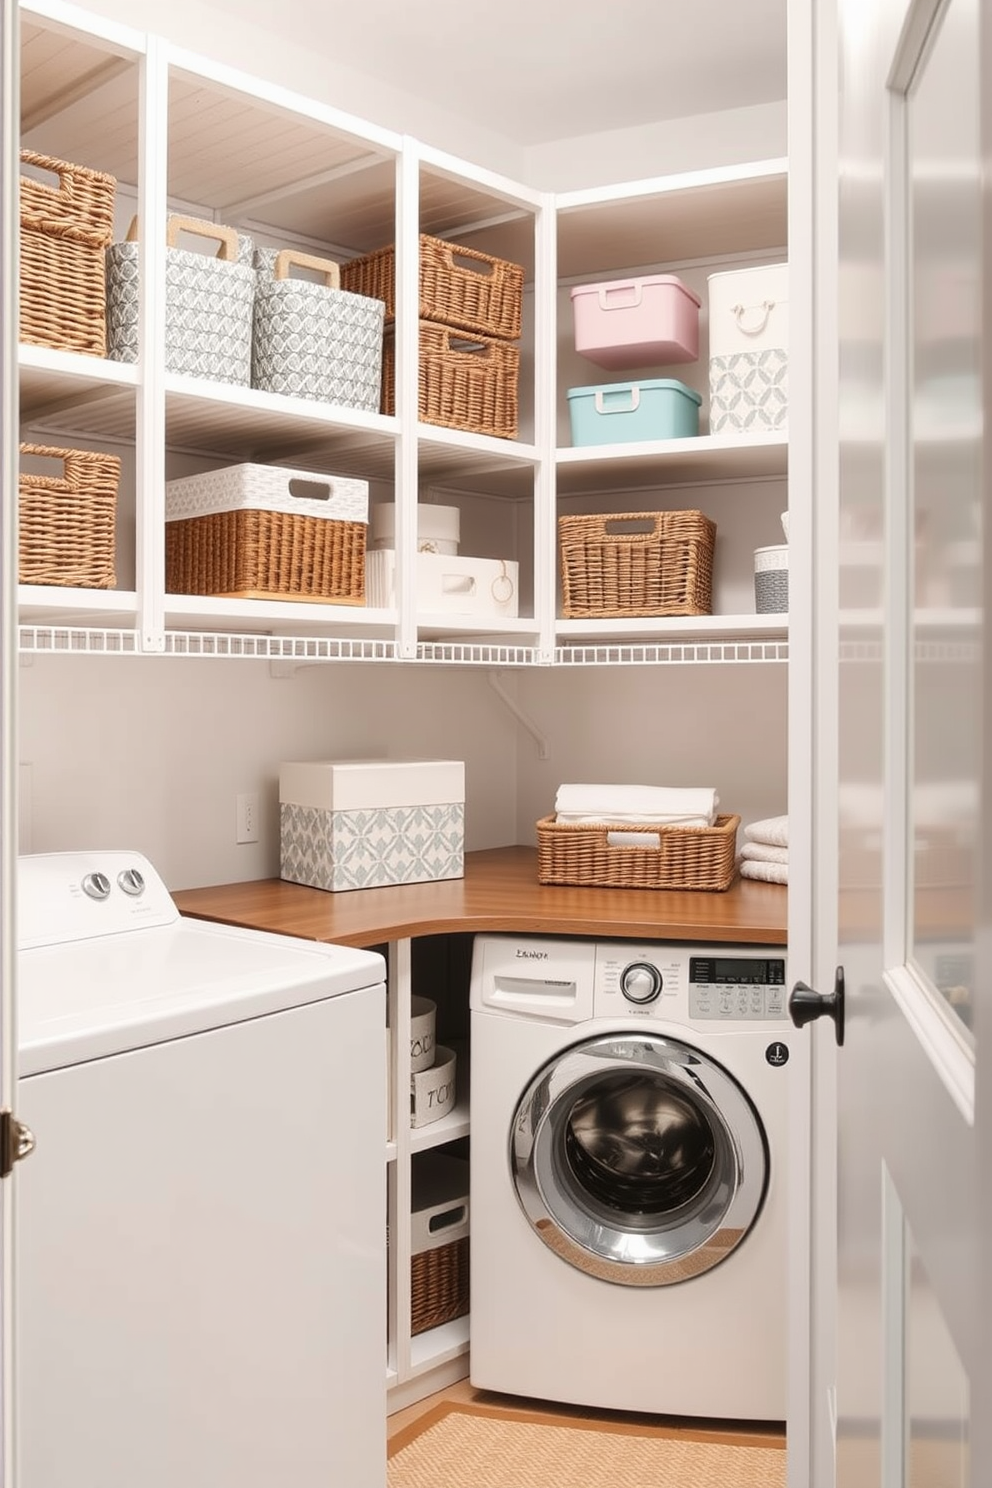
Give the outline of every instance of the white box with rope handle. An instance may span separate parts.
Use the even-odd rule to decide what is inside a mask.
[[[414,556],[418,610],[424,613],[513,618],[518,617],[519,565],[514,561],[442,554],[419,551]],[[380,549],[366,553],[366,593],[368,606],[390,608],[395,604],[396,553],[394,549]]]
[[[710,275],[708,280],[710,432],[786,432],[788,408],[788,264],[782,263]]]

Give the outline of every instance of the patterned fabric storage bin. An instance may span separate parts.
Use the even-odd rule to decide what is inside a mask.
[[[614,369],[693,362],[699,356],[699,297],[674,275],[655,275],[572,287],[571,292],[575,350],[600,367]]]
[[[170,482],[166,487],[166,592],[255,599],[296,599],[364,605],[365,560],[368,484],[364,480],[302,472],[276,466],[242,464]]]
[[[709,318],[709,352],[710,432],[784,432],[788,420],[788,264],[779,264],[711,275],[708,280]]]
[[[380,405],[384,302],[340,289],[340,269],[336,263],[291,250],[255,249],[256,278],[253,326],[251,383],[256,389],[376,412]],[[292,267],[321,273],[322,281],[290,276]]]
[[[116,183],[115,177],[28,150],[21,150],[21,164],[36,176],[22,172],[20,180],[20,340],[26,343],[101,357],[106,354],[106,251],[112,240]]]
[[[166,256],[166,370],[221,383],[249,386],[251,378],[252,323],[255,282],[251,240],[224,226],[187,217],[169,217]],[[126,242],[114,244],[107,249],[107,309],[108,355],[117,360],[134,363],[138,358],[138,309],[139,269],[136,219],[131,225]],[[212,255],[177,246],[182,232],[214,244],[218,251]]]
[[[524,268],[480,251],[422,234],[419,239],[419,318],[491,338],[514,340],[521,336]],[[395,248],[388,246],[342,265],[341,284],[345,289],[384,300],[387,320],[395,318]]]
[[[115,536],[116,510],[121,463],[117,455],[21,443],[21,458],[60,462],[59,473],[21,471],[19,477],[18,539],[19,543],[19,583],[104,589],[115,586]]]
[[[390,760],[341,760],[310,763],[286,762],[279,767],[281,876],[285,880],[332,891],[461,878],[464,870],[464,763],[460,761]]]
[[[695,437],[699,432],[700,395],[681,381],[671,379],[652,379],[644,381],[568,389],[567,395],[573,446],[581,446]]]

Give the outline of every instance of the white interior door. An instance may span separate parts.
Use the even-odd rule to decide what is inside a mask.
[[[836,1056],[837,1167],[836,1482],[839,1488],[958,1488],[992,1482],[982,1389],[989,1315],[981,1312],[991,1260],[979,1241],[987,1115],[980,1097],[989,1056],[989,960],[981,885],[992,864],[983,724],[992,682],[981,652],[988,574],[986,442],[990,387],[982,327],[983,291],[992,261],[983,195],[982,2],[975,0],[839,0],[839,101],[839,425],[837,751],[822,762],[837,776],[836,827],[820,819],[819,833],[835,832],[838,875],[834,952],[827,937],[834,904],[817,905],[821,976],[833,959],[846,971],[846,1041]]]

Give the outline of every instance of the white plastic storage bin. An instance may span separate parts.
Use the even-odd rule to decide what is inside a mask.
[[[696,361],[699,354],[699,297],[674,275],[658,275],[577,286],[571,289],[575,350],[600,367],[612,369],[642,367],[652,364],[672,364]]]
[[[448,556],[429,552],[418,552],[415,556],[417,608],[425,613],[452,614],[480,617],[516,618],[518,614],[519,564],[508,560]],[[395,603],[396,552],[390,549],[380,549],[366,554],[366,592],[368,605],[377,608],[391,608]]]
[[[680,381],[672,379],[649,380],[569,389],[567,393],[573,446],[604,445],[625,442],[654,441],[698,436],[699,431],[699,409],[702,399],[696,391]]]
[[[777,545],[756,549],[754,556],[755,567],[754,572],[755,605],[757,613],[774,613],[787,612],[789,607],[789,565],[787,545]]]
[[[281,877],[285,880],[333,891],[461,878],[464,870],[464,762],[448,760],[339,760],[282,763],[279,774]]]
[[[711,275],[708,280],[710,431],[765,432],[786,430],[788,405],[788,264],[779,264]]]
[[[466,1315],[469,1310],[469,1160],[444,1152],[428,1152],[415,1155],[411,1165],[412,1210],[411,1215],[411,1334],[415,1336]]]
[[[417,551],[448,555],[457,555],[460,536],[460,507],[420,503],[417,512]],[[370,512],[369,545],[370,549],[395,549],[395,502],[381,502],[373,505]]]

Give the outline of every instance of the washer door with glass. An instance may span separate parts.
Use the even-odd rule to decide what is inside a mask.
[[[541,1240],[567,1263],[604,1281],[635,1286],[659,1286],[686,1280],[714,1268],[736,1248],[757,1219],[767,1185],[767,1147],[757,1114],[741,1087],[721,1066],[686,1044],[660,1037],[625,1034],[588,1039],[567,1049],[537,1073],[518,1104],[511,1133],[510,1162],[515,1189],[525,1215]]]

